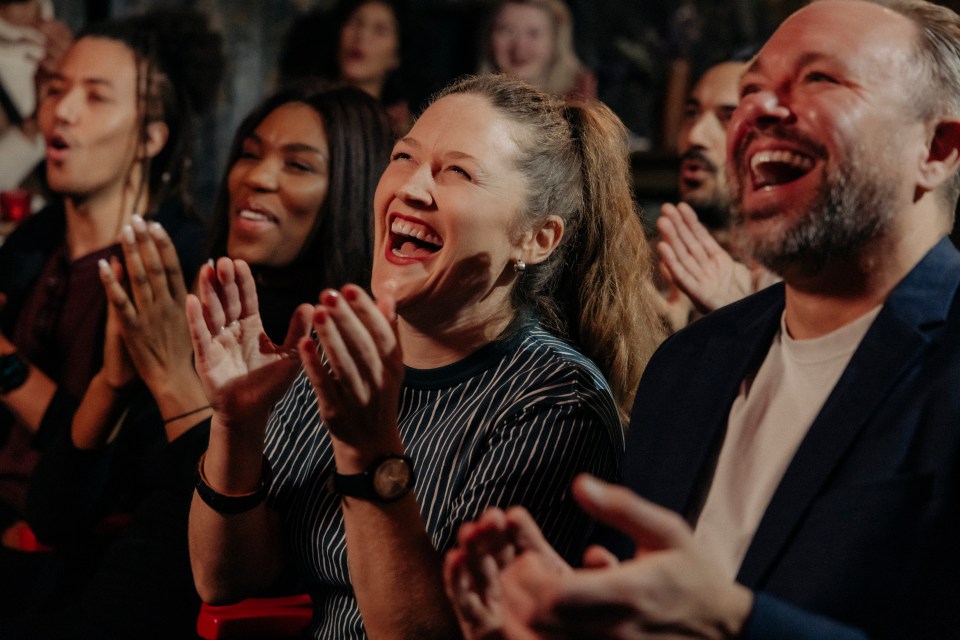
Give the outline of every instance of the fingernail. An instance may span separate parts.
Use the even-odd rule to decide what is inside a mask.
[[[321,308],[322,309],[317,309],[314,315],[314,319],[315,323],[321,325],[325,324],[327,318],[327,314],[325,310]]]
[[[357,289],[352,287],[348,287],[343,290],[343,295],[345,299],[349,302],[354,302],[358,299],[359,295]]]
[[[148,226],[149,232],[155,239],[160,240],[164,239],[166,235],[164,228],[159,223],[155,222],[150,222]]]
[[[133,228],[129,225],[125,225],[122,231],[122,238],[124,242],[128,244],[132,244],[135,242],[135,238]]]
[[[209,258],[206,264],[212,268],[216,267],[215,266],[215,262],[213,258]]]
[[[321,301],[325,306],[333,308],[337,305],[340,297],[339,293],[333,290],[326,290],[322,295]]]
[[[592,501],[599,501],[603,499],[603,494],[604,488],[600,481],[591,475],[587,474],[582,474],[578,479],[580,492],[586,497]]]
[[[110,274],[111,272],[108,262],[104,259],[98,259],[98,267],[101,274],[106,275]]]
[[[131,219],[133,228],[138,232],[146,232],[147,228],[143,218],[140,215],[134,214]]]

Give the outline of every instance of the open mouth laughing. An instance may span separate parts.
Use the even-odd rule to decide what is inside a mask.
[[[756,152],[750,157],[749,166],[754,188],[758,189],[776,186],[795,181],[809,173],[813,169],[815,162],[814,158],[801,152],[790,150],[779,149],[777,150],[764,150]]]
[[[398,258],[415,260],[428,258],[440,250],[443,246],[443,241],[437,232],[428,225],[419,220],[395,215],[391,219],[389,242],[389,252]]]

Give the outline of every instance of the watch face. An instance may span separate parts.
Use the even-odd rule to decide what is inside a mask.
[[[412,480],[412,468],[403,458],[388,458],[379,464],[373,475],[373,483],[375,492],[381,499],[388,500],[402,496],[411,488]]]

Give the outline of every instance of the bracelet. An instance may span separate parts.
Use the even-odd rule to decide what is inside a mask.
[[[165,425],[180,419],[200,412],[211,408],[211,405],[208,404],[186,412],[163,420],[163,424]]]
[[[223,515],[236,515],[250,510],[264,502],[272,477],[272,469],[265,455],[263,458],[261,483],[259,488],[253,492],[235,496],[222,494],[213,489],[206,480],[203,469],[205,458],[205,452],[200,457],[195,473],[195,489],[202,501],[215,511]]]

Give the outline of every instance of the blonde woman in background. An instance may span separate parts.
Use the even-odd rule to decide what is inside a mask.
[[[532,84],[542,89],[567,98],[597,99],[597,83],[594,75],[577,56],[573,44],[573,20],[568,6],[561,0],[502,0],[495,5],[482,45],[481,73],[499,72]]]

